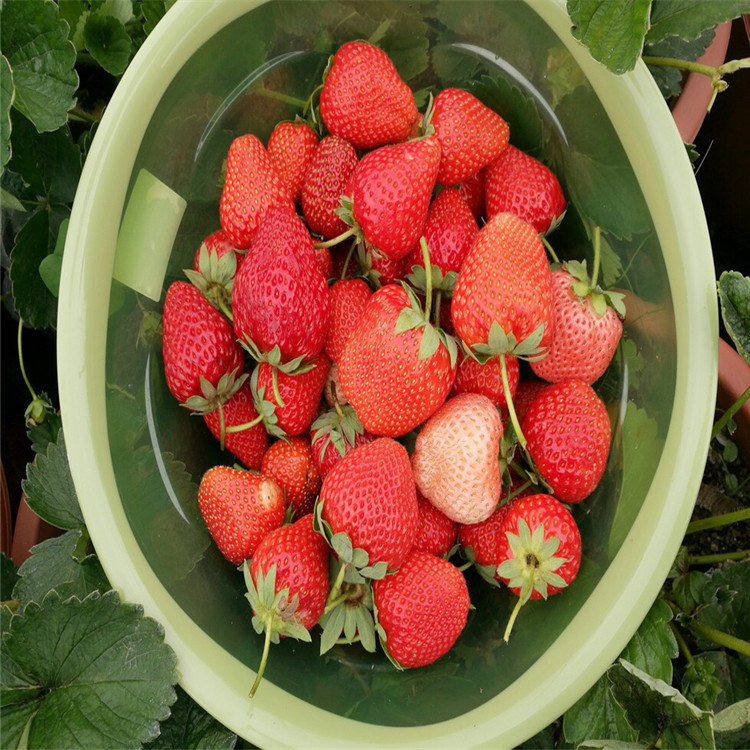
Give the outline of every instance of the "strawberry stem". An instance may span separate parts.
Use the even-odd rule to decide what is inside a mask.
[[[344,262],[342,269],[340,280],[344,280],[346,278],[346,274],[353,255],[354,250],[357,244],[355,240],[351,245]]]
[[[271,614],[269,613],[264,620],[265,637],[263,650],[261,659],[255,680],[249,692],[249,698],[252,699],[259,686],[262,679],[270,649],[272,631]]]
[[[307,101],[291,96],[287,94],[270,89],[269,89],[262,86],[257,89],[257,93],[267,97],[273,99],[298,107],[300,110],[304,110],[305,106],[307,105]]]
[[[230,322],[233,322],[233,315],[230,308],[226,303],[222,296],[219,296],[218,302],[220,311],[227,317]]]
[[[595,289],[597,284],[599,270],[600,266],[601,248],[601,230],[598,225],[594,226],[593,235],[593,244],[594,254],[590,285],[592,289]]]
[[[272,387],[275,399],[278,407],[283,408],[285,403],[281,397],[278,385],[278,380],[277,373],[278,371],[276,366],[272,366]]]
[[[220,428],[220,450],[224,451],[225,445],[226,429],[225,416],[224,412],[223,405],[220,400],[218,407],[219,418]]]
[[[331,239],[323,241],[318,241],[314,243],[314,246],[319,249],[331,247],[356,234],[358,229],[356,225],[350,227],[341,234]]]
[[[523,605],[529,600],[533,586],[533,581],[529,579],[519,593],[518,599],[512,612],[503,635],[503,640],[507,645],[514,624],[519,613]]]
[[[524,450],[526,446],[526,439],[523,433],[514,407],[508,378],[507,367],[505,357],[505,352],[499,355],[501,367],[501,375],[505,399],[511,421],[519,443]]]
[[[442,300],[443,293],[442,290],[438,290],[435,295],[434,323],[436,327],[440,327],[440,316]]]
[[[425,272],[426,287],[425,296],[425,320],[429,322],[432,305],[432,277],[429,250],[425,237],[423,235],[420,239],[420,244]]]
[[[338,602],[338,600],[346,572],[347,567],[347,563],[342,563],[336,578],[327,598],[324,610],[324,614],[328,613]]]
[[[551,257],[554,263],[559,264],[560,262],[559,258],[549,242],[544,235],[539,234],[539,236],[546,250]]]
[[[227,426],[225,429],[225,433],[235,433],[243,431],[251,428],[261,422],[264,416],[260,415],[249,422],[238,425]]]

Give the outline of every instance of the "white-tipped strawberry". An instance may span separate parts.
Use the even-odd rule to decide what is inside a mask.
[[[473,393],[464,393],[449,399],[427,421],[417,437],[412,458],[412,467],[418,488],[427,499],[447,516],[458,523],[477,523],[489,517],[494,510],[500,497],[501,485],[500,469],[498,460],[503,427],[498,410],[486,396]]]

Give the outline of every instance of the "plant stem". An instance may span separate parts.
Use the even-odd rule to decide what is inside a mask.
[[[341,276],[341,280],[346,279],[346,275],[353,255],[354,250],[357,244],[356,241],[353,241],[345,259],[342,269]]]
[[[726,561],[737,560],[742,560],[750,556],[750,549],[737,551],[695,556],[688,556],[687,560],[689,565],[709,565]]]
[[[314,243],[315,247],[321,249],[331,247],[343,241],[357,232],[357,225],[350,227],[340,235],[325,241],[319,241]]]
[[[297,107],[301,110],[304,111],[308,103],[307,101],[291,96],[287,94],[260,86],[256,91],[262,95]]]
[[[263,416],[259,414],[256,418],[249,422],[237,425],[228,426],[224,429],[226,433],[237,433],[251,428],[263,420]]]
[[[680,651],[683,655],[688,665],[692,665],[694,662],[694,658],[680,630],[672,620],[669,624],[678,645]]]
[[[264,646],[261,659],[256,676],[255,680],[249,692],[249,698],[252,699],[259,686],[262,679],[270,648],[272,629],[270,618],[265,623],[265,635]]]
[[[424,235],[420,239],[420,244],[425,271],[426,287],[425,296],[425,305],[424,316],[426,321],[430,322],[430,317],[432,305],[432,280],[431,265],[428,247]]]
[[[526,440],[524,436],[514,407],[509,384],[506,361],[506,354],[502,352],[499,356],[501,367],[501,376],[506,403],[511,421],[513,425],[518,441],[523,450],[526,446]]]
[[[594,226],[593,235],[593,245],[594,253],[593,264],[590,283],[592,289],[596,288],[600,266],[601,248],[601,230],[598,225]]]
[[[540,238],[546,250],[551,257],[554,263],[560,264],[559,258],[549,242],[544,235],[540,235]]]
[[[99,119],[90,113],[78,107],[75,107],[68,111],[68,119],[78,122],[84,122],[93,124],[99,121]]]
[[[713,427],[711,435],[711,439],[717,438],[716,437],[740,408],[747,402],[750,397],[750,385],[740,396],[724,413],[716,422]]]
[[[38,396],[31,385],[26,373],[23,358],[22,341],[23,319],[19,317],[19,321],[17,339],[17,345],[19,364],[22,377],[27,388],[33,400],[37,400]]]
[[[718,630],[697,620],[693,619],[689,624],[690,629],[720,646],[730,649],[746,656],[750,656],[750,643],[744,640]]]
[[[686,535],[709,529],[717,528],[737,522],[750,519],[750,508],[745,508],[740,510],[707,518],[694,521],[689,524],[686,530]]]
[[[324,610],[324,614],[330,611],[335,605],[334,603],[338,603],[338,599],[344,579],[347,567],[347,563],[343,563],[339,571],[327,598]]]

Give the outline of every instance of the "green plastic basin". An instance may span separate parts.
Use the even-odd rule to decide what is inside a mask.
[[[178,654],[181,685],[227,727],[260,746],[288,747],[512,747],[533,735],[574,703],[616,658],[646,614],[664,581],[691,514],[707,451],[716,384],[717,317],[710,243],[692,169],[669,113],[645,67],[619,78],[610,74],[573,40],[561,2],[233,2],[177,2],[143,45],[117,88],[94,139],[76,198],[65,247],[59,311],[59,381],[65,433],[75,485],[96,550],[115,589],[164,625],[166,640]],[[317,645],[285,641],[272,649],[264,681],[252,702],[247,696],[263,644],[252,628],[241,575],[218,555],[197,512],[197,486],[203,471],[216,462],[230,463],[201,422],[176,404],[165,387],[157,325],[166,287],[188,267],[202,238],[217,228],[222,162],[232,137],[248,131],[266,139],[275,121],[291,117],[319,80],[330,53],[342,42],[376,35],[413,88],[467,86],[511,123],[511,142],[548,162],[560,177],[572,207],[552,239],[562,257],[586,257],[593,225],[600,225],[604,242],[602,279],[627,293],[629,312],[623,346],[597,388],[612,415],[613,441],[605,477],[594,495],[575,509],[585,542],[580,576],[562,595],[523,607],[509,645],[501,643],[513,597],[468,575],[475,611],[451,654],[424,669],[396,672],[383,656],[340,646],[320,658]]]

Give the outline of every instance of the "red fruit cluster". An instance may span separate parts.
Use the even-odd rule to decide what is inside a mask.
[[[542,236],[558,226],[567,207],[559,181],[547,166],[512,146],[509,123],[465,89],[440,90],[425,113],[418,113],[412,92],[383,50],[363,41],[339,47],[308,110],[320,116],[276,124],[265,146],[254,134],[240,134],[230,145],[216,231],[204,239],[184,280],[169,285],[163,310],[163,355],[167,387],[183,407],[202,416],[209,430],[243,467],[215,466],[202,475],[198,505],[218,549],[232,565],[242,566],[255,629],[267,636],[258,681],[271,643],[283,636],[309,640],[312,626],[321,627],[321,652],[347,640],[374,652],[377,639],[398,668],[424,666],[449,652],[465,626],[470,605],[463,567],[473,563],[485,579],[519,596],[506,636],[524,602],[558,593],[571,583],[581,562],[581,538],[569,506],[593,495],[606,469],[610,440],[609,415],[593,385],[609,366],[622,331],[617,294],[602,291],[581,262],[551,266]],[[598,268],[599,234],[593,227],[594,266]]]

